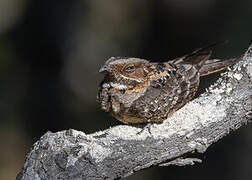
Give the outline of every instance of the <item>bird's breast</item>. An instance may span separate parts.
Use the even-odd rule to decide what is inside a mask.
[[[121,112],[129,107],[130,107],[133,102],[140,97],[143,96],[147,88],[148,84],[148,82],[139,83],[134,85],[124,85],[119,83],[109,82],[104,82],[101,86],[99,94],[99,98],[98,98],[101,105],[101,108],[107,112],[109,112],[113,111],[113,113],[123,113]]]

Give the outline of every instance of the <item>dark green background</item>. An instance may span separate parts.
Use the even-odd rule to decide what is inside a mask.
[[[216,48],[213,57],[229,58],[240,55],[247,47],[249,41],[252,37],[252,0],[246,0],[237,1],[225,0],[108,0],[104,1],[92,0],[87,1],[81,0],[0,0],[0,136],[1,140],[0,157],[0,179],[14,179],[21,167],[33,143],[37,141],[41,135],[48,131],[57,131],[72,128],[89,133],[105,129],[120,123],[100,110],[96,100],[97,87],[102,77],[98,74],[98,70],[107,58],[114,56],[129,56],[138,57],[154,61],[165,61],[182,55],[191,51],[196,48],[221,40],[229,40],[229,44]],[[233,133],[210,148],[202,157],[204,163],[186,167],[163,167],[153,168],[136,173],[127,179],[207,179],[252,180],[252,142],[251,124]],[[214,75],[201,79],[201,93],[212,82],[216,79],[218,75]]]

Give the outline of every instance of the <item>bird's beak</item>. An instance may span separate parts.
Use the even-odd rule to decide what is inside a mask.
[[[108,72],[110,72],[112,69],[109,67],[105,65],[101,67],[99,71],[99,73]]]

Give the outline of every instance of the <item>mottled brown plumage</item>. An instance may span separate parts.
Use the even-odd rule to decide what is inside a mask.
[[[200,80],[200,77],[223,69],[237,61],[237,59],[223,61],[218,59],[208,60],[212,52],[208,50],[211,46],[199,49],[189,54],[167,62],[153,63],[144,59],[134,58],[113,57],[107,60],[99,72],[104,73],[104,80],[101,82],[98,97],[102,110],[108,112],[117,119],[127,124],[136,124],[152,122],[153,123],[159,123],[166,119],[175,111],[182,107],[186,103],[193,98],[198,88]]]

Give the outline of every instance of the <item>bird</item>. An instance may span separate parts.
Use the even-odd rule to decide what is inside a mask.
[[[194,97],[198,89],[200,81],[200,77],[205,76],[220,71],[237,62],[241,58],[236,58],[223,60],[219,59],[210,59],[212,51],[211,49],[221,43],[214,43],[202,48],[199,48],[188,54],[174,59],[163,62],[152,62],[148,60],[132,57],[112,57],[108,59],[100,69],[98,73],[102,73],[104,77],[99,86],[97,98],[98,101],[102,110],[108,113],[118,120],[125,124],[132,124],[161,123],[172,115],[172,114],[183,106]]]

